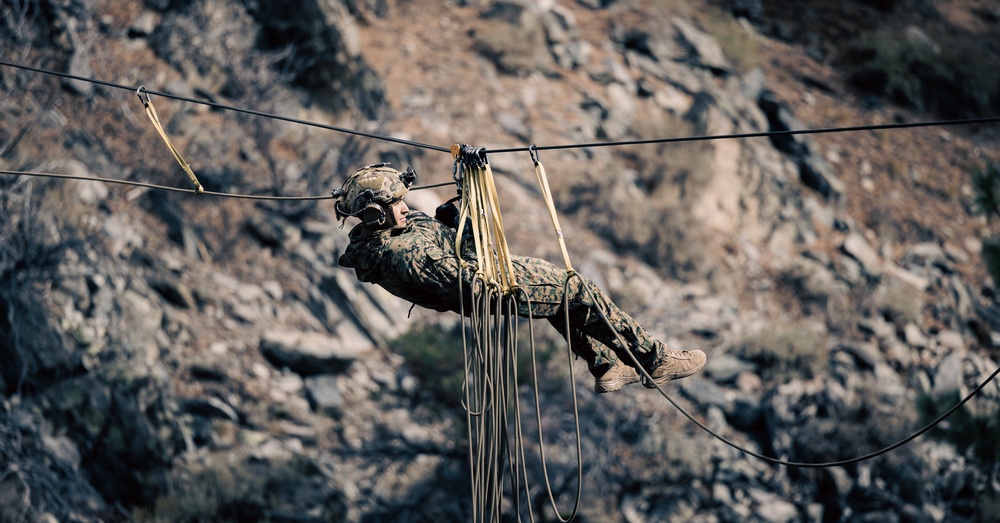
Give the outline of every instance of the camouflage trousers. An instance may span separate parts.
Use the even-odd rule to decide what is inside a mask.
[[[528,300],[518,298],[518,314],[523,317],[544,318],[570,343],[572,350],[586,361],[593,376],[601,376],[620,359],[628,365],[633,365],[632,360],[625,351],[630,351],[644,368],[651,371],[664,359],[664,344],[654,338],[626,313],[618,308],[592,281],[576,273],[570,276],[566,270],[544,260],[526,257],[512,256],[517,282],[524,290]],[[568,303],[569,326],[566,322],[566,303]],[[600,315],[599,310],[603,310],[607,318],[607,323]],[[622,346],[618,340],[619,336],[627,346]]]

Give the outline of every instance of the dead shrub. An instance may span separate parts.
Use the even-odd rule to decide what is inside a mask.
[[[758,372],[764,380],[785,383],[795,379],[810,379],[818,375],[829,359],[830,350],[826,342],[827,335],[825,331],[808,324],[790,324],[774,326],[751,333],[744,337],[738,345],[737,354],[742,358],[756,364]]]
[[[6,185],[0,193],[0,374],[8,389],[18,389],[39,370],[57,364],[62,358],[63,339],[48,312],[45,299],[45,282],[52,277],[65,249],[73,242],[68,235],[57,236],[59,227],[38,210],[45,191],[35,191],[35,183],[20,179]]]
[[[346,509],[341,493],[330,489],[324,475],[310,459],[302,456],[293,456],[285,461],[262,462],[249,458],[227,461],[214,460],[176,473],[175,486],[170,493],[163,495],[149,508],[137,509],[132,516],[135,521],[150,523],[182,521],[266,521],[283,518],[288,506],[297,506],[306,500],[329,517],[343,513]]]
[[[632,252],[644,261],[673,277],[683,279],[703,277],[713,271],[708,239],[699,221],[692,217],[691,209],[712,179],[712,146],[704,143],[644,144],[622,149],[606,164],[574,178],[564,200],[559,202],[568,214],[584,209],[599,210],[586,217],[589,226],[607,238],[616,248]],[[638,108],[631,124],[631,134],[640,139],[689,135],[693,133],[693,125],[686,119],[650,105]]]
[[[758,40],[736,21],[730,13],[712,7],[706,20],[706,31],[715,37],[734,70],[738,73],[746,73],[760,64],[761,60],[759,49],[760,45]]]
[[[848,45],[843,61],[848,65],[849,79],[861,89],[922,110],[930,110],[949,117],[966,117],[995,111],[1000,105],[1000,64],[997,59],[983,54],[980,42],[952,42],[946,46],[938,46],[932,41],[897,30],[879,30],[863,35]]]

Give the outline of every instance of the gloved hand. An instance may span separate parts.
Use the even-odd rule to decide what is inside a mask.
[[[451,228],[457,229],[457,224],[459,217],[459,210],[453,203],[449,201],[437,207],[435,214],[435,218]]]

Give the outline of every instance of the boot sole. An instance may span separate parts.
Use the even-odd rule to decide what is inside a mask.
[[[600,382],[595,382],[595,391],[598,393],[606,393],[618,391],[626,385],[640,381],[642,377],[636,376],[624,376],[618,379]]]
[[[682,375],[678,374],[662,376],[654,379],[650,382],[643,377],[641,379],[644,387],[652,389],[665,385],[671,381],[688,377],[698,373],[702,370],[707,362],[703,362],[699,367],[688,373]]]
[[[691,375],[677,376],[663,376],[655,379],[651,382],[643,378],[642,383],[645,388],[653,389],[664,385],[674,380],[682,379]]]

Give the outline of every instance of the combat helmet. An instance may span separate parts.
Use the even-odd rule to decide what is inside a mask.
[[[343,220],[349,217],[360,217],[367,225],[382,225],[386,218],[386,207],[399,200],[406,194],[416,178],[416,174],[410,166],[404,173],[390,167],[387,162],[362,167],[349,176],[340,190],[332,191],[333,196],[339,198],[335,205],[337,219]]]

